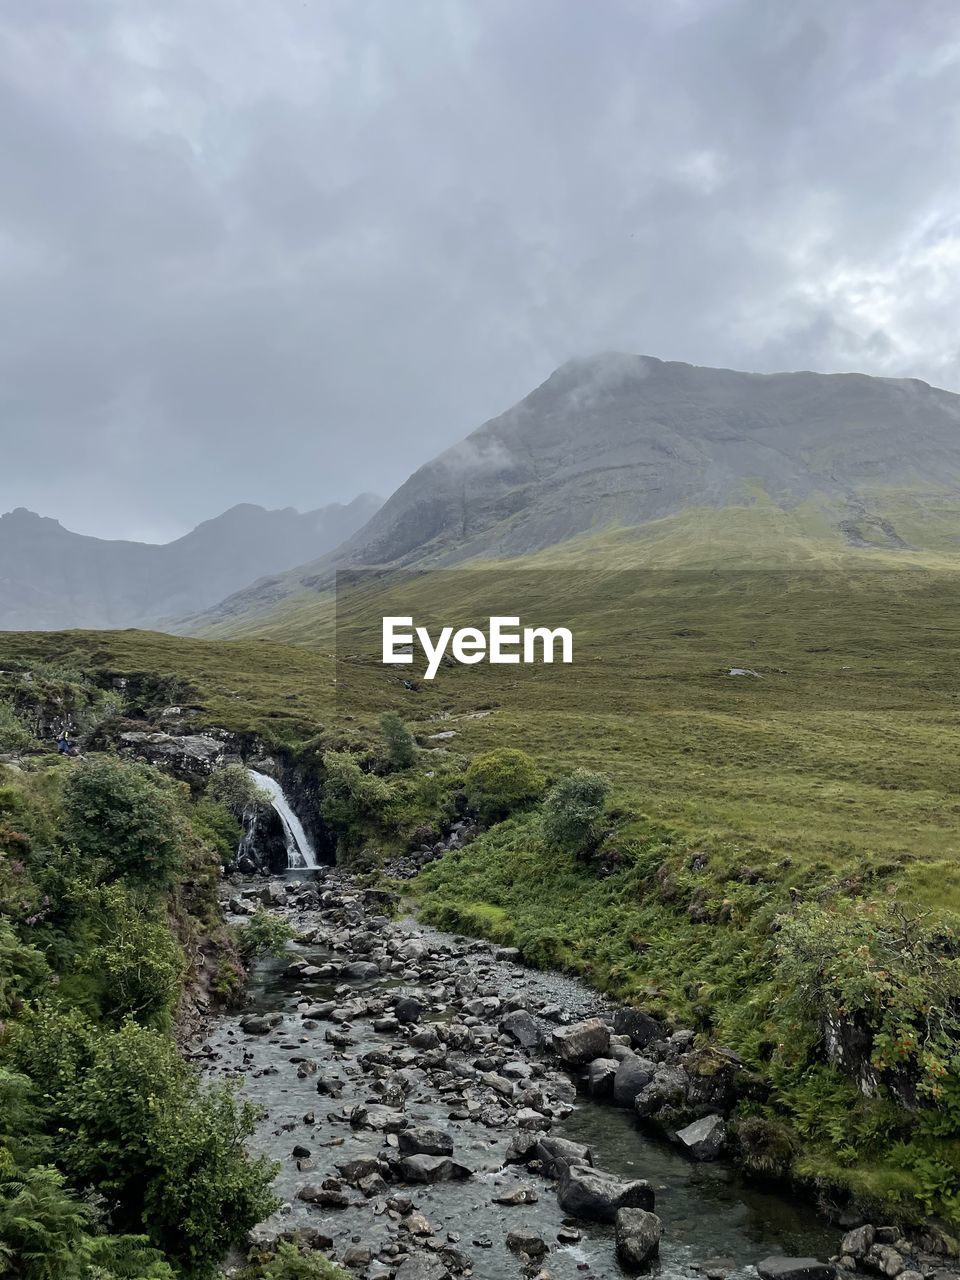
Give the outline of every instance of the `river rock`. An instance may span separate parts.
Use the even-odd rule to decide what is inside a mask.
[[[627,1207],[617,1210],[615,1221],[615,1241],[618,1260],[626,1269],[640,1269],[658,1255],[663,1223],[657,1215],[644,1209]]]
[[[637,1009],[625,1007],[617,1010],[614,1016],[614,1029],[617,1034],[628,1036],[634,1048],[642,1049],[663,1036],[664,1028],[655,1019]]]
[[[614,1082],[619,1066],[616,1060],[609,1058],[596,1058],[587,1066],[586,1077],[587,1090],[592,1098],[607,1098],[612,1095]]]
[[[676,1133],[676,1138],[692,1158],[699,1161],[710,1161],[718,1158],[726,1141],[726,1127],[723,1117],[716,1115],[709,1115],[695,1121]]]
[[[526,1009],[519,1009],[507,1015],[499,1024],[499,1029],[521,1047],[527,1049],[536,1049],[542,1042],[543,1036],[535,1019]]]
[[[846,1233],[841,1242],[840,1251],[841,1255],[847,1255],[859,1260],[864,1258],[874,1244],[876,1236],[876,1228],[871,1224],[867,1224]]]
[[[282,1014],[277,1013],[271,1014],[254,1014],[246,1016],[240,1021],[240,1028],[249,1035],[262,1035],[267,1034],[281,1024],[283,1020]]]
[[[507,1234],[505,1244],[510,1251],[517,1254],[525,1254],[532,1259],[542,1258],[548,1251],[548,1246],[542,1237],[533,1231],[525,1230],[511,1231]]]
[[[879,1244],[874,1244],[870,1249],[863,1260],[864,1265],[867,1269],[887,1277],[892,1280],[906,1270],[906,1264],[901,1253],[891,1245]]]
[[[441,1258],[435,1254],[417,1252],[409,1256],[400,1266],[396,1273],[395,1280],[449,1280],[450,1272]]]
[[[654,1193],[649,1183],[643,1180],[626,1181],[588,1166],[572,1165],[562,1169],[557,1193],[560,1207],[571,1216],[588,1220],[613,1223],[618,1211],[623,1208],[639,1208],[651,1211],[656,1207]]]
[[[553,1048],[566,1066],[585,1066],[594,1059],[605,1056],[609,1047],[610,1039],[610,1030],[602,1018],[591,1018],[565,1027],[559,1028],[552,1033]]]
[[[300,1189],[297,1193],[297,1198],[307,1203],[313,1204],[319,1207],[341,1209],[349,1207],[350,1199],[346,1192],[341,1187],[334,1185],[322,1185],[308,1184]]]
[[[379,965],[371,961],[354,961],[345,965],[341,971],[341,976],[346,979],[355,980],[371,980],[380,976]]]
[[[525,1204],[535,1204],[539,1198],[536,1189],[530,1185],[521,1185],[498,1194],[492,1198],[492,1203],[507,1206],[513,1206]]]
[[[622,1059],[617,1069],[612,1088],[613,1099],[616,1105],[624,1107],[633,1107],[637,1096],[653,1079],[657,1066],[652,1060],[632,1054]]]
[[[558,1137],[539,1135],[528,1158],[539,1160],[545,1177],[558,1178],[570,1165],[593,1166],[593,1153],[587,1146]]]
[[[417,998],[411,996],[400,997],[395,1006],[394,1013],[401,1024],[419,1023],[425,1007]]]
[[[440,1129],[428,1126],[419,1126],[403,1130],[399,1135],[399,1150],[404,1155],[415,1155],[446,1156],[453,1155],[453,1139],[449,1134]]]
[[[634,1108],[641,1118],[648,1118],[656,1115],[666,1107],[680,1107],[685,1101],[687,1078],[685,1073],[681,1067],[659,1064],[653,1079],[640,1092],[634,1100]]]
[[[472,1177],[471,1172],[462,1165],[445,1156],[434,1156],[426,1154],[418,1154],[404,1157],[399,1164],[401,1177],[408,1182],[431,1184],[443,1181]]]
[[[833,1264],[822,1262],[816,1259],[803,1257],[797,1258],[775,1255],[762,1260],[755,1265],[761,1280],[835,1280],[836,1268]]]

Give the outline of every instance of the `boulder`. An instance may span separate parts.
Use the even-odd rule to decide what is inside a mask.
[[[558,1137],[542,1135],[537,1137],[532,1151],[526,1158],[539,1160],[545,1177],[552,1178],[559,1178],[564,1170],[572,1165],[593,1166],[593,1153],[587,1146]]]
[[[519,1009],[507,1015],[499,1024],[499,1029],[521,1047],[527,1049],[536,1049],[542,1042],[543,1036],[537,1023],[533,1016],[525,1009]]]
[[[411,1024],[420,1022],[424,1009],[423,1004],[417,998],[410,996],[400,997],[395,1006],[394,1013],[399,1022],[403,1024]]]
[[[620,1061],[613,1083],[612,1093],[615,1104],[624,1107],[633,1107],[637,1096],[643,1088],[649,1084],[654,1077],[656,1065],[652,1060],[631,1054]]]
[[[617,1258],[624,1268],[634,1270],[642,1268],[658,1255],[663,1223],[657,1215],[641,1208],[628,1208],[617,1210],[615,1221],[615,1237]]]
[[[417,1154],[404,1157],[399,1164],[400,1174],[403,1179],[410,1182],[430,1184],[444,1181],[464,1179],[472,1176],[470,1171],[447,1156],[434,1156],[426,1154]]]
[[[676,1137],[679,1143],[693,1159],[700,1161],[710,1161],[718,1158],[726,1141],[726,1127],[723,1117],[716,1115],[708,1115],[693,1122],[677,1132]]]
[[[443,1130],[428,1126],[418,1126],[401,1131],[399,1135],[399,1150],[404,1155],[451,1156],[453,1151],[453,1138]]]
[[[851,1256],[858,1260],[863,1259],[875,1243],[876,1229],[872,1224],[867,1224],[846,1233],[841,1243],[840,1254]]]
[[[618,1071],[618,1064],[615,1060],[608,1058],[594,1059],[589,1065],[586,1072],[586,1081],[587,1089],[591,1097],[598,1098],[607,1098],[612,1096],[614,1081]]]
[[[655,1116],[667,1107],[677,1108],[682,1106],[686,1097],[687,1076],[681,1067],[660,1064],[657,1068],[653,1080],[643,1088],[634,1100],[634,1109],[641,1118],[649,1118]]]
[[[305,1202],[316,1205],[322,1208],[332,1208],[341,1209],[349,1207],[350,1201],[346,1192],[341,1187],[310,1184],[301,1188],[297,1193],[297,1198]]]
[[[617,1010],[614,1016],[614,1030],[616,1034],[628,1036],[634,1048],[641,1049],[663,1036],[664,1030],[661,1024],[648,1015],[637,1009],[626,1007]]]
[[[355,961],[345,965],[340,973],[344,979],[365,981],[374,979],[380,976],[380,966],[371,961]]]
[[[278,1026],[283,1021],[282,1014],[251,1014],[241,1019],[240,1027],[246,1034],[255,1035],[262,1035],[267,1034]]]
[[[435,1254],[417,1252],[407,1257],[396,1272],[395,1280],[449,1280],[450,1272],[441,1258]]]
[[[619,1210],[625,1208],[639,1208],[653,1211],[655,1204],[654,1192],[649,1183],[642,1180],[627,1181],[583,1165],[571,1165],[562,1169],[557,1193],[560,1207],[571,1216],[588,1220],[613,1223]]]
[[[836,1272],[835,1266],[809,1257],[788,1257],[780,1255],[774,1255],[762,1260],[755,1265],[761,1280],[835,1280]]]
[[[585,1066],[593,1060],[604,1056],[608,1052],[610,1041],[610,1029],[602,1018],[592,1018],[555,1030],[552,1034],[553,1048],[566,1066]]]
[[[532,1231],[526,1230],[511,1231],[507,1234],[505,1243],[508,1249],[515,1254],[525,1254],[532,1259],[541,1259],[548,1251],[548,1246],[541,1236]]]
[[[893,1280],[906,1270],[906,1264],[902,1255],[893,1245],[879,1244],[874,1244],[867,1254],[863,1261],[865,1268]]]

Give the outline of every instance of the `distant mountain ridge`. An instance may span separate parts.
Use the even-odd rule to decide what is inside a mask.
[[[908,493],[920,510],[928,500],[946,512],[940,524],[960,537],[960,447],[960,397],[917,380],[803,372],[758,375],[616,352],[566,362],[522,401],[416,471],[341,548],[295,570],[257,583],[191,621],[191,630],[242,631],[246,619],[265,618],[295,596],[330,587],[336,568],[370,565],[441,566],[476,557],[513,556],[537,552],[610,527],[639,528],[692,509],[719,509],[761,501],[788,513],[812,502],[822,512],[823,536],[841,547],[907,548],[910,544],[886,510],[884,494]]]
[[[346,504],[333,504],[302,515],[292,508],[273,510],[250,504],[239,504],[171,543],[160,545],[100,539],[68,531],[56,520],[19,508],[0,517],[0,630],[39,630],[81,628],[166,627],[175,619],[204,609],[265,575],[275,574],[330,551],[362,526],[378,508],[381,500],[367,493]]]

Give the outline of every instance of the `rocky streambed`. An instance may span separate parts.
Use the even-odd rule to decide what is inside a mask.
[[[641,1014],[613,1010],[578,982],[526,969],[511,951],[439,932],[389,914],[389,898],[330,868],[311,881],[231,886],[230,912],[239,919],[262,900],[293,923],[301,938],[283,959],[258,963],[244,1012],[214,1020],[191,1052],[214,1078],[240,1079],[246,1096],[264,1109],[254,1146],[281,1164],[275,1188],[284,1206],[254,1233],[255,1244],[298,1236],[367,1280],[438,1280],[472,1275],[482,1280],[541,1274],[567,1280],[650,1267],[672,1277],[760,1275],[771,1280],[830,1280],[836,1269],[824,1260],[838,1252],[838,1232],[809,1208],[744,1183],[715,1156],[723,1149],[723,1097],[739,1067],[734,1059],[701,1072],[689,1032],[669,1034]],[[638,1117],[668,1113],[683,1093],[683,1139],[672,1143],[649,1137],[638,1128]],[[862,1258],[874,1251],[874,1271],[893,1276],[909,1266],[895,1239],[857,1240]]]

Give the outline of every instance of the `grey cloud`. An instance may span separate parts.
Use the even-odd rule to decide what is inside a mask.
[[[790,7],[761,0],[607,0],[601,5],[556,4],[554,0],[352,0],[243,6],[224,0],[9,0],[0,14],[0,509],[25,503],[84,531],[116,536],[171,536],[238,500],[305,509],[371,489],[387,492],[418,465],[521,396],[568,357],[612,348],[739,368],[855,368],[960,387],[955,317],[960,307],[959,147],[960,14],[952,0],[800,0]]]

